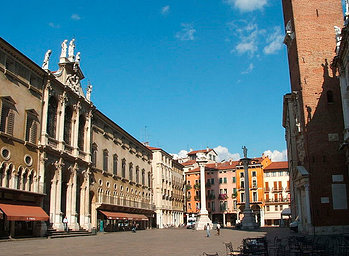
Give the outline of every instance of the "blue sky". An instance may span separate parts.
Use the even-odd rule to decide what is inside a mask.
[[[267,150],[274,152],[275,159],[284,159],[286,146],[282,124],[282,98],[290,89],[286,48],[282,44],[284,33],[281,0],[232,0],[104,1],[56,1],[49,3],[38,1],[14,1],[3,2],[1,36],[11,44],[41,66],[46,50],[52,49],[49,70],[56,71],[62,40],[76,38],[76,51],[81,51],[81,66],[86,78],[82,84],[86,86],[88,79],[93,86],[92,100],[99,109],[132,135],[141,141],[148,140],[152,146],[161,147],[169,153],[177,153],[184,150],[212,147],[218,150],[222,160],[231,157],[237,158],[242,146],[247,145],[250,157],[259,156]]]

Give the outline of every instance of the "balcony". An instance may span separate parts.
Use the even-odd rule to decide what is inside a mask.
[[[194,200],[196,201],[200,201],[201,200],[200,196],[194,196]]]
[[[228,195],[226,194],[219,194],[218,199],[221,200],[227,200],[228,199]]]
[[[140,209],[153,210],[155,209],[155,206],[151,204],[145,202],[141,202],[130,200],[123,198],[116,197],[104,195],[103,196],[99,195],[98,198],[98,203],[103,204],[107,204],[117,206],[127,207]]]
[[[195,191],[196,190],[200,190],[201,186],[201,184],[200,183],[196,183],[194,186]]]
[[[258,188],[258,186],[256,185],[251,185],[253,186],[249,189],[252,190],[257,190]]]
[[[48,137],[48,145],[52,147],[53,148],[57,148],[58,145],[58,141],[50,137]]]
[[[238,190],[240,191],[244,191],[246,189],[243,187],[239,187]]]
[[[264,192],[267,192],[265,193],[270,192],[270,188],[269,187],[265,187],[267,188],[264,188]]]
[[[276,187],[272,188],[272,190],[273,193],[282,192],[283,190],[283,188],[281,187]]]
[[[275,199],[266,199],[265,202],[266,204],[281,203],[290,203],[290,199],[288,198],[275,198],[277,199],[273,198]]]

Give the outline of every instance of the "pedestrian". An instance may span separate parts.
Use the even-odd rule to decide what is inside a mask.
[[[210,237],[210,225],[208,222],[206,226],[206,231],[207,237]]]
[[[221,227],[219,223],[218,222],[216,228],[217,232],[217,236],[220,236],[220,229]]]
[[[64,231],[68,232],[68,220],[66,215],[63,220]]]
[[[134,223],[133,222],[132,232],[136,233],[136,231],[137,225]]]

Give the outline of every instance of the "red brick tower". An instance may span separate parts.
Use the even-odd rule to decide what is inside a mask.
[[[290,170],[290,177],[294,184],[299,177],[307,177],[307,184],[305,190],[309,197],[308,202],[297,197],[303,197],[301,191],[294,191],[293,196],[294,207],[307,207],[301,204],[309,204],[309,225],[301,231],[308,233],[329,233],[344,229],[349,223],[349,209],[338,209],[337,204],[333,200],[337,192],[333,190],[333,185],[337,182],[340,175],[344,178],[341,182],[348,184],[348,173],[345,161],[345,153],[339,150],[343,129],[343,118],[340,93],[339,81],[331,68],[331,62],[335,54],[336,43],[334,26],[343,26],[343,12],[340,0],[282,0],[286,32],[285,43],[287,45],[292,95],[297,99],[297,113],[293,117],[296,129],[295,136],[298,136],[297,143],[293,147],[297,153],[297,157],[289,157],[290,168],[294,165],[294,170]],[[288,140],[288,149],[291,149],[290,142]],[[300,172],[299,176],[291,172]],[[345,193],[348,195],[348,187]]]

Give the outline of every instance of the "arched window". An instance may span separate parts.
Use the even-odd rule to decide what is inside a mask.
[[[139,166],[136,166],[136,183],[139,184]]]
[[[57,101],[52,95],[49,100],[48,106],[47,125],[47,133],[50,137],[55,138],[56,136],[56,130],[57,112]]]
[[[332,91],[330,90],[328,90],[327,93],[327,102],[330,103],[334,103],[334,96]]]
[[[116,175],[117,175],[117,170],[118,158],[117,154],[114,154],[113,157],[113,174]]]
[[[97,144],[93,143],[92,146],[92,163],[93,167],[96,167],[97,155]]]
[[[85,127],[85,124],[86,120],[84,116],[85,115],[80,115],[79,120],[79,126],[78,130],[79,128],[78,139],[78,147],[81,151],[85,151],[84,146]]]
[[[152,173],[148,172],[148,186],[150,189],[151,185],[151,174]]]
[[[67,106],[65,109],[64,126],[64,138],[63,138],[65,143],[69,145],[71,145],[71,138],[72,120],[72,110],[70,106]]]
[[[145,185],[145,171],[146,170],[142,169],[142,185]]]
[[[103,151],[103,169],[104,171],[108,171],[108,150],[106,149],[104,150]]]
[[[129,165],[129,180],[132,181],[133,179],[133,165],[131,162]]]
[[[126,174],[126,161],[124,158],[122,161],[122,177],[125,178]]]

